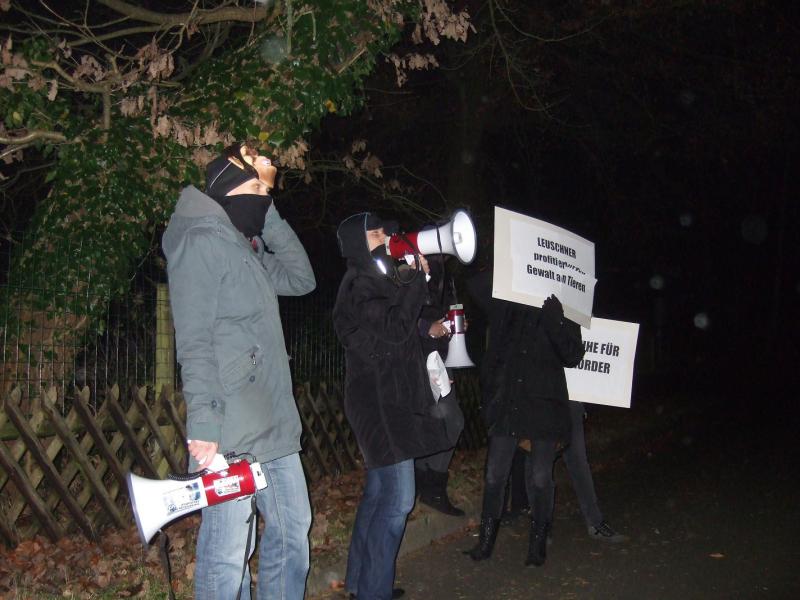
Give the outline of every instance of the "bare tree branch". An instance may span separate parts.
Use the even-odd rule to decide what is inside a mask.
[[[67,141],[67,137],[58,132],[50,131],[33,130],[24,135],[17,137],[12,137],[0,136],[0,144],[13,145],[20,145],[29,143],[39,139],[44,139],[59,142]]]
[[[490,21],[499,48],[502,53],[504,61],[506,74],[511,90],[518,104],[525,110],[533,112],[543,112],[550,115],[549,110],[551,107],[540,99],[534,85],[530,85],[530,91],[539,106],[532,106],[525,102],[519,94],[513,73],[512,71],[524,76],[525,79],[529,79],[525,75],[525,70],[516,68],[514,59],[507,48],[502,35],[498,27],[495,15],[495,4],[494,0],[489,0],[488,4]]]
[[[133,19],[149,23],[170,26],[180,25],[192,20],[199,24],[206,24],[224,21],[233,21],[251,23],[266,19],[269,14],[268,9],[259,7],[254,3],[253,8],[244,8],[236,6],[231,6],[207,10],[201,10],[177,14],[161,13],[145,9],[120,0],[98,0],[99,3]]]
[[[80,40],[72,42],[68,42],[66,45],[73,48],[88,44],[137,34],[142,33],[156,32],[166,28],[164,25],[150,25],[146,26],[133,27],[112,32],[100,35],[96,35],[91,38],[84,38]],[[74,35],[75,32],[70,33]]]
[[[227,40],[231,27],[230,23],[222,25],[218,23],[213,26],[213,35],[207,41],[199,57],[191,63],[182,68],[181,72],[171,78],[171,83],[176,83],[181,81],[187,77],[201,64],[210,58],[215,50]]]
[[[42,68],[54,70],[63,78],[71,84],[77,89],[83,91],[97,93],[104,93],[109,89],[110,81],[105,82],[101,84],[91,84],[83,81],[70,75],[56,62],[48,62],[32,61],[31,64]]]

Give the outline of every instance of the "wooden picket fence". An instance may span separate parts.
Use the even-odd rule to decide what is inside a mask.
[[[53,387],[29,402],[23,402],[18,388],[3,397],[0,415],[0,535],[7,544],[13,545],[40,532],[55,540],[77,528],[88,538],[95,539],[103,526],[110,523],[121,528],[131,523],[125,476],[128,471],[134,471],[147,477],[160,478],[170,471],[185,471],[185,432],[182,402],[165,386],[157,399],[149,387],[133,388],[125,397],[115,385],[101,398],[91,398],[89,388],[78,389],[66,399]]]
[[[162,479],[170,472],[185,472],[187,459],[184,404],[181,394],[164,384],[157,395],[151,387],[135,387],[123,393],[117,385],[108,389],[103,397],[92,398],[89,388],[78,389],[66,397],[54,387],[28,402],[17,388],[0,399],[0,536],[7,545],[14,545],[41,532],[54,541],[76,530],[95,540],[104,526],[128,527],[133,523],[126,484],[126,474],[131,471],[148,478]],[[303,429],[301,459],[310,482],[325,476],[335,476],[360,466],[361,458],[355,438],[344,415],[341,393],[338,387],[321,384],[314,391],[308,383],[296,387],[295,394]],[[474,376],[460,377],[460,395],[467,419],[462,445],[475,448],[484,442],[485,434],[477,419],[477,382]]]

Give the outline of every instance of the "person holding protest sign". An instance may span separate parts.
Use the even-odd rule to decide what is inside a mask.
[[[571,435],[570,442],[564,449],[562,455],[568,472],[583,516],[587,526],[587,531],[590,538],[609,543],[620,543],[628,540],[628,536],[619,533],[611,527],[605,519],[600,508],[587,455],[584,428],[587,413],[584,406],[581,402],[570,400],[569,405],[571,421]],[[529,509],[524,479],[524,464],[529,452],[523,448],[518,448],[513,461],[509,493],[510,497],[510,507],[504,515],[503,523],[510,522]]]
[[[481,384],[483,396],[482,413],[488,429],[489,447],[485,472],[483,502],[478,544],[466,552],[474,560],[487,560],[492,553],[503,509],[505,489],[515,452],[519,445],[530,445],[531,452],[526,460],[525,479],[532,512],[528,552],[524,564],[541,566],[545,562],[547,537],[552,519],[554,496],[553,466],[558,446],[569,441],[571,428],[567,389],[564,368],[577,365],[584,353],[579,325],[564,318],[561,304],[554,294],[548,297],[541,308],[491,298],[489,273],[485,272],[471,281],[472,297],[488,313],[490,336],[481,370]]]

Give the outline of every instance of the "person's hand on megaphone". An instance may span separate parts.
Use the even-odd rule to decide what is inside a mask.
[[[430,274],[430,267],[428,262],[426,258],[421,252],[418,256],[419,256],[419,265],[418,269],[421,268],[426,274]]]
[[[212,462],[218,450],[218,443],[195,440],[188,440],[188,451],[198,464],[199,466],[198,470],[206,469]]]
[[[430,327],[428,333],[431,338],[440,338],[446,336],[450,336],[451,332],[448,326],[444,324],[444,318],[442,318],[437,321],[433,322]]]

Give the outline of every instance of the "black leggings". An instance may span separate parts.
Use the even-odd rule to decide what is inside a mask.
[[[556,442],[548,441],[533,441],[532,452],[526,457],[525,468],[526,489],[534,520],[538,522],[550,522],[552,518],[555,487],[553,477],[553,470],[556,453]],[[485,474],[482,516],[497,519],[502,516],[506,485],[510,472],[513,459],[518,443],[518,438],[507,436],[492,436],[489,440],[489,446]]]

